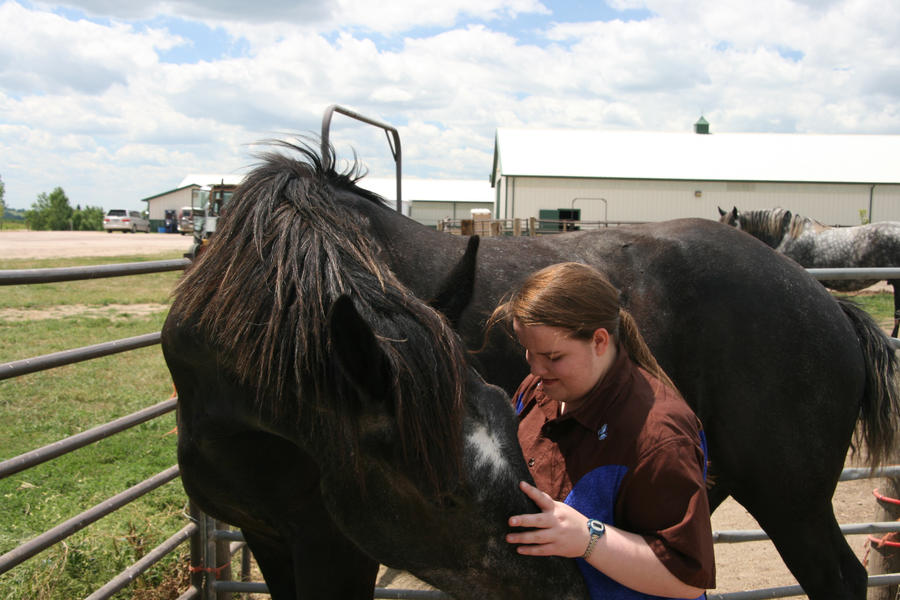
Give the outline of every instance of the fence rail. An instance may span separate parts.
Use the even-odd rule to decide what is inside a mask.
[[[191,506],[191,522],[88,597],[88,600],[105,600],[127,586],[138,576],[186,541],[191,541],[191,565],[206,564],[205,574],[198,570],[192,573],[190,586],[177,600],[197,599],[207,588],[209,594],[248,593],[264,593],[267,588],[262,582],[217,580],[215,570],[237,550],[245,552],[242,570],[245,579],[249,565],[249,555],[240,532],[229,530]],[[0,574],[4,573],[58,542],[143,495],[179,477],[178,466],[172,466],[58,525],[0,556]],[[0,479],[4,478],[173,411],[178,399],[173,398],[59,441],[0,462]],[[0,271],[0,285],[9,285],[69,281],[180,270],[191,263],[186,259],[179,260],[53,269],[33,269],[17,271]],[[0,364],[0,380],[160,343],[160,332],[152,333]],[[900,268],[880,268],[876,269],[810,269],[811,274],[820,280],[839,279],[900,279]],[[797,585],[742,592],[708,595],[712,600],[751,600],[803,594]],[[374,598],[432,599],[449,597],[438,591],[376,588]],[[841,528],[845,535],[900,531],[900,522],[845,524]],[[714,534],[716,543],[734,543],[768,539],[762,530],[745,531],[719,531]],[[841,480],[899,476],[900,466],[893,466],[873,472],[868,469],[845,469]],[[900,573],[870,576],[869,587],[900,584]],[[893,339],[894,347],[900,347],[900,341]]]
[[[0,575],[5,573],[47,549],[130,503],[179,477],[178,465],[174,465],[93,506],[23,543],[0,556]],[[174,411],[178,399],[174,397],[69,437],[0,462],[0,480]],[[64,268],[11,270],[0,270],[0,286],[72,281],[183,270],[191,262],[186,259]],[[154,345],[160,342],[161,334],[156,332],[0,364],[1,380]],[[184,543],[197,537],[198,525],[192,521],[89,596],[87,600],[100,600],[109,598],[132,583],[134,579]],[[197,597],[202,581],[194,577],[191,587],[182,594],[179,600]]]

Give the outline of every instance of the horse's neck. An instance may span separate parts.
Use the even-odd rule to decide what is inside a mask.
[[[420,298],[431,298],[441,280],[441,276],[433,279],[422,274],[448,274],[465,251],[467,238],[438,232],[405,217],[395,214],[387,214],[380,211],[371,217],[377,224],[383,235],[377,236],[380,244],[386,254],[385,260],[396,275],[405,284]]]
[[[789,226],[788,237],[796,239],[806,234],[816,234],[832,228],[810,217],[806,217],[795,214]]]
[[[746,218],[741,218],[741,229],[762,241],[772,248],[777,248],[784,242],[785,236],[778,225],[777,215],[769,211],[750,211],[746,214]]]

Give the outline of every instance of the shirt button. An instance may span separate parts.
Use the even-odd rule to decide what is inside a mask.
[[[529,467],[533,467],[535,463],[535,459],[534,458],[530,458],[528,461],[528,465]]]

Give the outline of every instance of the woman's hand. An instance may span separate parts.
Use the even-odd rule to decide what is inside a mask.
[[[590,556],[588,563],[622,585],[645,594],[678,598],[697,598],[705,591],[681,582],[663,565],[642,536],[606,525],[606,533],[599,541],[597,547]],[[524,555],[541,556],[581,557],[590,541],[586,517],[570,506],[553,500],[550,496],[525,482],[520,482],[520,489],[536,503],[541,513],[512,516],[509,520],[509,526],[531,528],[535,530],[507,534],[506,541],[518,545],[517,552]]]
[[[541,556],[558,556],[574,558],[582,556],[590,541],[590,534],[587,528],[587,518],[572,507],[560,502],[555,501],[548,495],[526,482],[520,482],[520,489],[532,500],[536,503],[541,512],[514,516],[509,519],[509,526],[514,527],[533,528],[534,531],[511,533],[506,536],[506,542],[520,544],[517,548],[517,552],[524,555]]]

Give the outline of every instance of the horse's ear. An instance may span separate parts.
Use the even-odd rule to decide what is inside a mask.
[[[331,347],[339,365],[348,378],[361,393],[376,399],[385,398],[390,395],[392,378],[390,364],[386,355],[380,346],[371,328],[358,312],[349,296],[343,294],[333,303],[328,316],[329,335]]]
[[[458,324],[462,314],[471,301],[474,292],[477,252],[480,240],[479,236],[475,235],[469,238],[466,250],[463,256],[440,285],[438,291],[429,303],[434,309],[444,314],[454,329],[458,329]]]
[[[793,216],[791,210],[785,210],[784,214],[782,218],[782,226],[781,230],[782,236],[788,232],[790,225]]]
[[[727,213],[722,208],[717,206],[718,211],[720,215],[720,217],[725,215]]]

